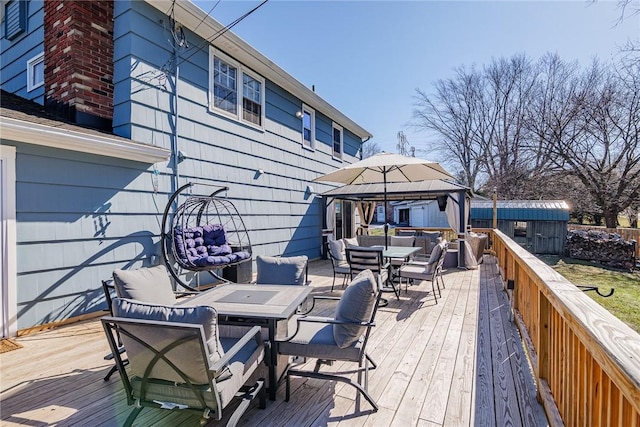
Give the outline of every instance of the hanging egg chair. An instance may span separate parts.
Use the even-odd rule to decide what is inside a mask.
[[[229,187],[222,187],[208,196],[188,195],[183,203],[179,205],[171,218],[169,212],[181,193],[195,184],[189,183],[181,187],[171,196],[164,211],[162,225],[163,255],[164,261],[172,277],[183,287],[190,290],[196,290],[195,287],[185,282],[182,278],[184,271],[195,272],[207,272],[219,280],[225,281],[220,273],[224,268],[244,262],[251,262],[252,253],[250,239],[243,220],[233,203],[217,194],[227,191]]]

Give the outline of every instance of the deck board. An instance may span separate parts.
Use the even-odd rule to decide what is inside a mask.
[[[436,305],[429,282],[411,285],[398,302],[393,294],[386,294],[390,305],[379,309],[374,329],[367,347],[378,366],[369,376],[369,389],[381,408],[375,414],[363,398],[358,405],[354,389],[343,383],[304,378],[292,378],[291,402],[284,402],[284,384],[279,388],[276,402],[267,401],[267,409],[259,410],[255,402],[239,422],[244,426],[424,426],[519,425],[536,426],[545,424],[544,412],[536,400],[536,390],[517,329],[509,317],[508,300],[497,275],[494,259],[485,255],[485,261],[478,270],[449,269],[444,276],[446,287]],[[101,380],[113,362],[102,359],[109,350],[100,322],[92,320],[18,338],[23,348],[0,355],[0,424],[5,425],[111,426],[123,424],[130,411],[117,373],[107,382]],[[199,416],[185,413],[144,409],[137,420],[137,425],[171,426],[178,425],[199,425]],[[309,275],[314,294],[342,295],[343,289],[339,284],[331,294],[332,271],[329,261],[315,261],[310,264]],[[322,371],[352,370],[353,366],[345,363],[336,363]],[[330,303],[318,306],[314,314],[331,314],[333,309]],[[208,426],[224,425],[230,411],[221,422],[209,421]]]

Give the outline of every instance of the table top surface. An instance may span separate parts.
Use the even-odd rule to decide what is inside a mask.
[[[292,285],[244,284],[229,283],[220,285],[180,302],[180,305],[206,305],[214,307],[221,316],[233,316],[249,318],[276,319],[288,319],[295,312],[297,308],[311,292],[311,287],[307,286]]]
[[[419,247],[415,247],[393,246],[389,246],[383,250],[383,256],[389,258],[404,258],[409,256],[417,252],[423,248]]]

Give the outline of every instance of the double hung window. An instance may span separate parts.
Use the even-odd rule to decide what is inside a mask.
[[[315,149],[315,111],[303,104],[302,111],[302,142],[303,146],[311,149]]]
[[[342,160],[343,154],[343,128],[337,124],[333,123],[332,130],[332,154],[335,159]]]
[[[228,57],[211,48],[210,53],[210,109],[214,112],[219,112],[232,117],[240,121],[249,123],[255,126],[263,127],[264,117],[264,80],[243,67]]]

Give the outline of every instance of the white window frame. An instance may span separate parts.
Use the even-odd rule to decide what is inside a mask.
[[[239,63],[223,53],[211,46],[210,45],[209,54],[209,111],[216,114],[220,114],[232,118],[249,126],[264,130],[265,122],[265,79],[254,72],[244,67]],[[233,113],[221,108],[215,106],[214,79],[214,63],[216,57],[236,69],[236,112]],[[260,124],[257,124],[243,118],[244,103],[243,105],[244,95],[243,84],[245,75],[259,82],[260,84]]]
[[[344,146],[344,131],[343,127],[333,122],[332,124],[331,145],[332,155],[334,159],[342,161],[343,160]],[[340,151],[338,152],[335,151],[334,146],[335,142],[334,137],[335,130],[340,130]]]
[[[36,66],[41,63],[44,64],[44,52],[43,52],[27,60],[27,91],[30,92],[44,85],[44,66],[43,71],[40,81],[34,82],[35,76],[36,78],[35,72]]]
[[[304,148],[311,150],[315,150],[316,146],[316,131],[315,110],[311,108],[304,104],[302,104],[301,131],[301,142]],[[304,119],[305,113],[308,113],[310,117],[310,140],[308,144],[304,137],[305,133]]]

